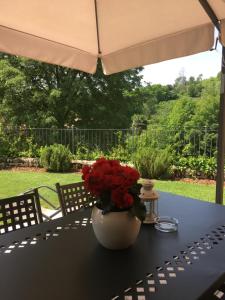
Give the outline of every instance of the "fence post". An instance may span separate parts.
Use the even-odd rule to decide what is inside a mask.
[[[72,154],[76,153],[75,152],[74,145],[74,127],[72,124],[72,131],[71,129],[72,139]]]
[[[134,126],[132,129],[132,149],[133,153],[135,149],[135,143],[136,129]]]
[[[204,146],[204,156],[206,156],[207,142],[207,126],[205,126],[204,140],[205,141]]]

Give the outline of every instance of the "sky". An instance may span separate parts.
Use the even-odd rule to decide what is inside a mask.
[[[142,73],[143,77],[143,82],[149,82],[153,84],[159,83],[164,85],[169,84],[173,84],[176,78],[181,74],[185,75],[188,79],[191,76],[197,77],[200,74],[202,74],[204,79],[217,75],[221,68],[221,54],[222,48],[218,42],[217,50],[205,52],[189,56],[182,58],[174,59],[167,61],[145,66]]]

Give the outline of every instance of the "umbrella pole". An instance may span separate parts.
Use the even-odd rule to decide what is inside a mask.
[[[221,77],[221,82],[220,101],[219,120],[218,139],[218,143],[217,164],[217,168],[216,187],[216,203],[221,204],[223,204],[223,200],[224,180],[224,167],[225,145],[225,48],[223,45],[222,50],[222,56]]]
[[[220,96],[219,119],[218,137],[217,160],[217,165],[216,186],[216,197],[215,202],[218,204],[223,204],[224,177],[224,167],[225,145],[225,48],[222,44],[222,54],[221,77],[221,87]],[[212,8],[208,2],[208,0],[199,0],[200,3],[212,22],[219,32],[220,34],[220,24],[218,19],[215,13]]]

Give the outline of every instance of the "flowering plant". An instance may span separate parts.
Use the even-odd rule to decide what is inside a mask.
[[[99,209],[103,210],[103,214],[107,213],[111,211],[118,211],[129,210],[131,214],[137,216],[141,221],[144,220],[146,211],[144,205],[141,201],[139,197],[141,185],[137,183],[140,176],[137,170],[128,166],[122,166],[119,161],[115,160],[108,160],[104,158],[99,158],[93,165],[89,166],[84,166],[82,170],[83,178],[86,190],[89,190],[92,195],[96,196],[98,200],[96,205]]]

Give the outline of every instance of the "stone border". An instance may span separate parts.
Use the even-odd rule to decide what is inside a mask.
[[[39,158],[25,158],[21,157],[17,158],[8,158],[0,157],[0,170],[2,169],[19,168],[33,167],[34,168],[40,167],[39,160]],[[96,160],[89,161],[91,160],[72,160],[72,168],[70,168],[74,171],[80,171],[84,165],[90,165],[94,163],[95,161]],[[123,163],[122,163],[120,164],[123,165],[127,165]],[[126,164],[128,165],[132,166],[131,164]]]
[[[0,169],[4,169],[16,167],[39,167],[39,159],[37,158],[24,158],[20,157],[22,158],[0,158]]]

